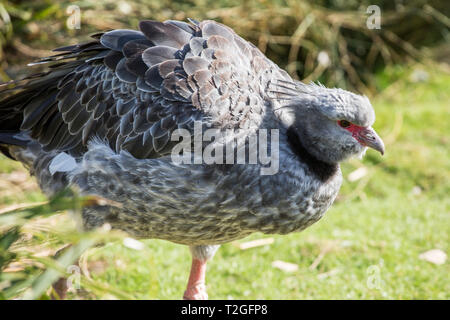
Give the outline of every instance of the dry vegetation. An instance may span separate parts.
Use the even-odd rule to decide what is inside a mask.
[[[202,19],[215,19],[232,27],[241,35],[254,43],[272,59],[289,72],[295,78],[320,81],[326,85],[355,89],[370,95],[378,89],[371,74],[388,65],[415,60],[422,60],[430,57],[430,52],[422,48],[432,47],[448,38],[449,18],[449,7],[446,0],[423,1],[417,0],[406,2],[381,0],[373,1],[352,1],[244,0],[223,0],[157,1],[153,0],[119,1],[108,0],[90,1],[52,1],[48,0],[24,1],[5,0],[0,6],[0,44],[6,57],[0,67],[4,69],[0,77],[7,81],[9,74],[16,76],[18,70],[13,67],[17,60],[17,53],[30,59],[48,55],[52,47],[65,45],[86,39],[87,34],[114,28],[135,28],[139,20],[146,19],[166,20],[171,19],[185,20],[189,18]],[[369,16],[366,12],[368,5],[380,5],[382,16],[382,29],[368,29],[366,23]],[[81,12],[81,29],[73,30],[67,29],[66,22],[69,14],[67,9],[70,4],[79,5]]]

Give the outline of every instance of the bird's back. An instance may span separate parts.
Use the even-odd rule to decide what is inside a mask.
[[[87,143],[94,137],[106,140],[114,151],[127,150],[137,158],[153,158],[169,154],[174,143],[170,141],[170,135],[177,127],[192,130],[194,120],[206,120],[216,127],[256,127],[261,118],[264,95],[263,89],[272,74],[281,77],[285,75],[252,45],[238,36],[229,28],[212,21],[198,23],[142,21],[140,25],[141,31],[127,30],[117,30],[95,35],[95,41],[56,49],[60,54],[44,59],[38,63],[49,63],[50,72],[31,76],[24,80],[5,86],[9,90],[3,90],[0,111],[0,144],[20,144],[16,135],[28,136],[30,140],[39,142],[44,151],[63,151],[74,156],[81,156],[86,150]]]

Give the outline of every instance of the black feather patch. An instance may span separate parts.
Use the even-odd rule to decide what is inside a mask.
[[[21,146],[26,146],[29,141],[27,140],[21,139],[19,136],[19,132],[15,131],[12,132],[8,131],[0,131],[0,144],[14,145]],[[3,151],[4,150],[0,151],[3,152]]]
[[[137,79],[137,75],[133,73],[127,68],[126,63],[126,58],[124,58],[120,60],[120,61],[116,67],[116,68],[115,72],[119,79],[125,82],[130,83],[135,83]]]
[[[152,139],[153,149],[157,152],[159,152],[165,148],[170,139],[170,135],[167,131],[166,134],[158,138],[154,138]]]
[[[160,74],[158,68],[160,66],[156,65],[155,65],[148,70],[145,75],[145,82],[150,86],[158,90],[159,90],[161,85],[163,81],[163,79]]]
[[[108,67],[113,70],[115,70],[117,65],[121,60],[123,58],[123,54],[120,52],[115,51],[111,51],[104,59],[104,64]]]
[[[121,118],[120,123],[120,134],[123,136],[127,136],[132,132],[133,126],[133,116],[131,112]]]
[[[299,158],[300,161],[306,164],[309,169],[317,178],[323,182],[327,181],[337,173],[339,165],[327,163],[320,160],[315,157],[310,153],[306,149],[302,144],[294,128],[290,127],[287,131],[288,140],[292,149]]]
[[[24,119],[21,126],[21,130],[29,130],[37,124],[46,113],[50,107],[52,107],[55,101],[56,94],[49,95],[51,96],[44,95],[34,101],[27,106],[24,111]]]
[[[155,92],[155,89],[154,89],[145,83],[145,81],[143,77],[138,77],[136,84],[138,89],[144,91],[144,92],[148,92],[150,93]]]
[[[82,135],[82,144],[85,145],[87,144],[89,138],[91,133],[94,129],[96,124],[97,124],[97,121],[93,119],[93,115],[91,115],[89,119],[83,128]]]
[[[45,122],[43,122],[39,127],[41,128],[45,127],[45,131],[43,129],[41,133],[35,135],[33,134],[33,138],[39,138],[39,142],[43,145],[49,145],[52,140],[55,136],[56,133],[63,124],[64,126],[61,116],[61,114],[57,112],[54,112],[52,116]]]
[[[128,58],[126,59],[126,63],[125,63],[127,70],[128,70],[132,73],[138,77],[143,77],[148,69],[147,65],[144,62],[141,57],[142,56],[133,56],[135,57]]]
[[[62,112],[62,115],[64,122],[69,123],[73,121],[84,108],[82,106],[80,102],[81,101],[78,101],[75,103],[69,108],[65,111]]]
[[[99,104],[98,104],[95,109],[94,115],[94,119],[96,120],[100,118],[105,113],[107,106],[108,105],[104,102],[103,102]]]
[[[122,116],[131,110],[135,105],[135,99],[131,99],[127,101],[125,101],[122,99],[120,99],[117,103],[116,105],[116,109],[117,115]]]
[[[86,112],[85,110],[81,110],[81,111],[78,115],[73,121],[69,123],[69,132],[73,135],[75,135],[79,133],[81,129],[83,129],[90,117],[90,113]]]
[[[140,40],[135,40],[127,42],[124,46],[122,51],[125,56],[127,58],[138,55],[141,55],[143,51],[152,46],[153,46],[152,42],[146,39],[138,39]]]

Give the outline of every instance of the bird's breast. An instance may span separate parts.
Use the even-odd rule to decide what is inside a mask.
[[[132,236],[140,238],[159,238],[190,245],[211,244],[218,244],[242,238],[254,232],[283,234],[304,229],[320,219],[336,197],[340,184],[340,174],[324,183],[312,176],[303,168],[282,168],[277,174],[268,176],[260,175],[260,168],[256,165],[235,165],[225,168],[203,165],[176,165],[166,158],[139,160],[126,153],[116,154],[106,148],[100,148],[85,156],[79,170],[72,177],[71,181],[87,194],[96,194],[123,204],[119,207],[91,208],[84,213],[85,226],[91,227],[108,222],[112,227],[129,232]]]

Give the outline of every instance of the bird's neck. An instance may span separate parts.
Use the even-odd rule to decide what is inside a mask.
[[[339,163],[328,163],[323,161],[319,159],[311,153],[305,148],[297,134],[293,128],[287,128],[286,133],[287,141],[291,150],[296,156],[298,161],[304,164],[311,173],[315,175],[316,178],[323,182],[327,181],[334,177],[339,171]]]

